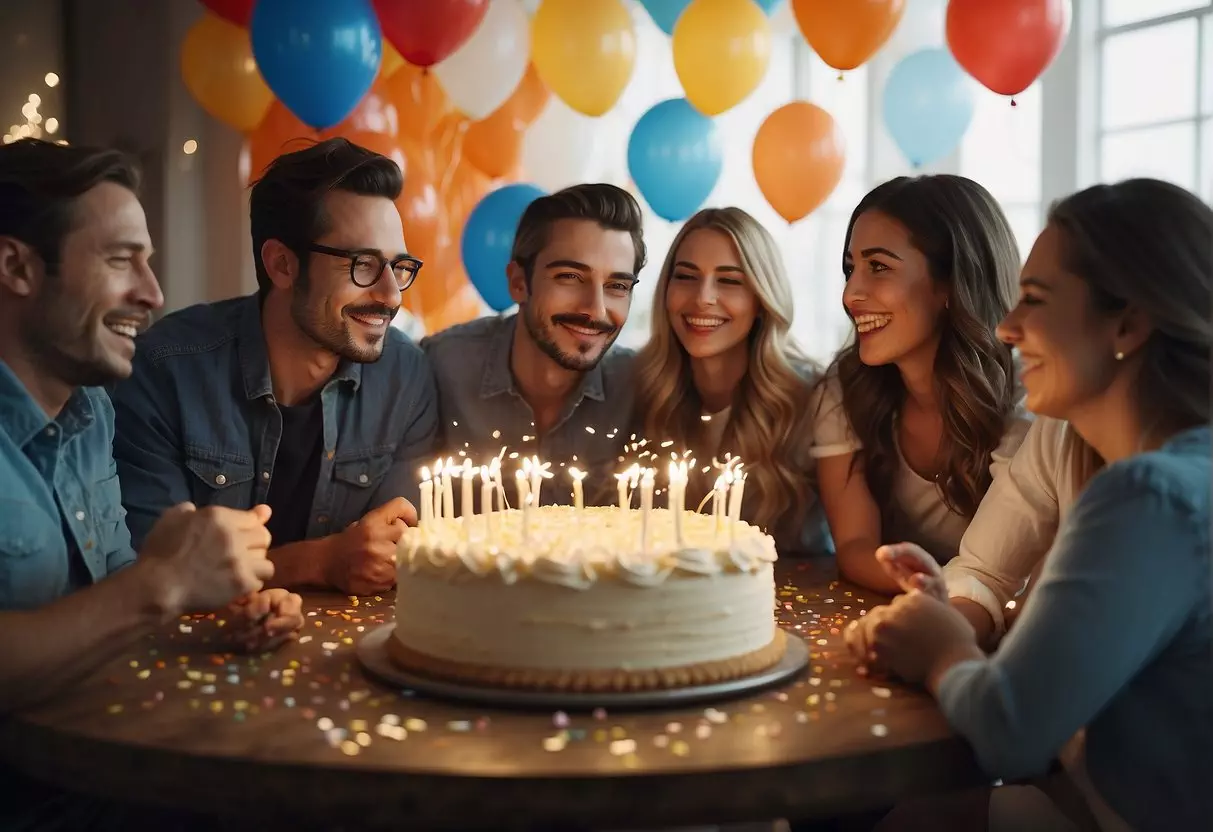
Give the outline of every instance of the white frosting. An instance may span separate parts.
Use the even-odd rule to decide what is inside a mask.
[[[491,541],[485,539],[483,516],[476,516],[466,529],[462,520],[435,521],[408,531],[399,546],[396,637],[415,651],[452,661],[496,667],[553,670],[643,670],[727,659],[763,648],[774,638],[774,544],[770,537],[739,521],[731,534],[726,523],[718,535],[712,516],[682,512],[683,546],[676,545],[673,514],[661,508],[649,513],[649,551],[640,552],[642,512],[605,508],[546,506],[531,510],[525,542],[521,511],[496,512]]]

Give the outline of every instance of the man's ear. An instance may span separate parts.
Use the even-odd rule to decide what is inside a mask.
[[[45,275],[45,267],[41,259],[28,244],[11,237],[0,236],[0,285],[17,297],[28,298],[36,295]]]
[[[299,259],[293,251],[282,242],[276,239],[268,239],[263,243],[260,253],[265,271],[273,286],[280,289],[290,289],[298,277],[300,269]]]
[[[527,301],[530,293],[526,273],[522,266],[516,261],[511,260],[507,265],[506,272],[510,296],[515,303],[521,304]]]

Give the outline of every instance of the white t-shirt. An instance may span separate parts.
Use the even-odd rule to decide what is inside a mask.
[[[889,526],[882,529],[883,542],[914,542],[945,564],[957,555],[970,519],[949,509],[936,482],[920,477],[907,463],[896,448],[899,462],[892,489]],[[818,459],[851,454],[862,449],[862,444],[854,433],[844,410],[839,382],[835,375],[817,387],[810,404],[814,418],[814,436],[810,453]],[[991,454],[991,469],[995,479],[1018,449],[1032,421],[1026,413],[1017,411],[1010,419],[1002,441]]]

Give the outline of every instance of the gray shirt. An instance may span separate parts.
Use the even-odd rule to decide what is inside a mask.
[[[543,503],[571,504],[572,486],[566,467],[572,464],[589,474],[583,484],[586,504],[610,502],[616,488],[613,474],[622,469],[620,459],[629,436],[634,394],[632,375],[634,352],[623,348],[613,347],[594,368],[586,372],[553,427],[543,435],[536,435],[533,411],[518,390],[509,365],[517,314],[479,319],[438,332],[420,342],[433,368],[439,392],[440,435],[438,446],[459,465],[465,457],[479,467],[505,449],[503,478],[512,497],[511,480],[523,457],[537,456],[551,465],[552,479],[546,480],[540,496]]]

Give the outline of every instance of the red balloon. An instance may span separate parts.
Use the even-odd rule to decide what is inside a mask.
[[[487,10],[489,0],[373,0],[373,5],[378,17],[384,36],[408,63],[421,67],[429,67],[444,60],[466,41],[478,27]]]
[[[215,14],[239,26],[248,28],[255,0],[201,0],[202,4]]]
[[[959,64],[973,77],[992,91],[1004,95],[1018,95],[1039,77],[1061,50],[1069,30],[1072,0],[949,0],[946,17],[946,33],[949,49]]]

